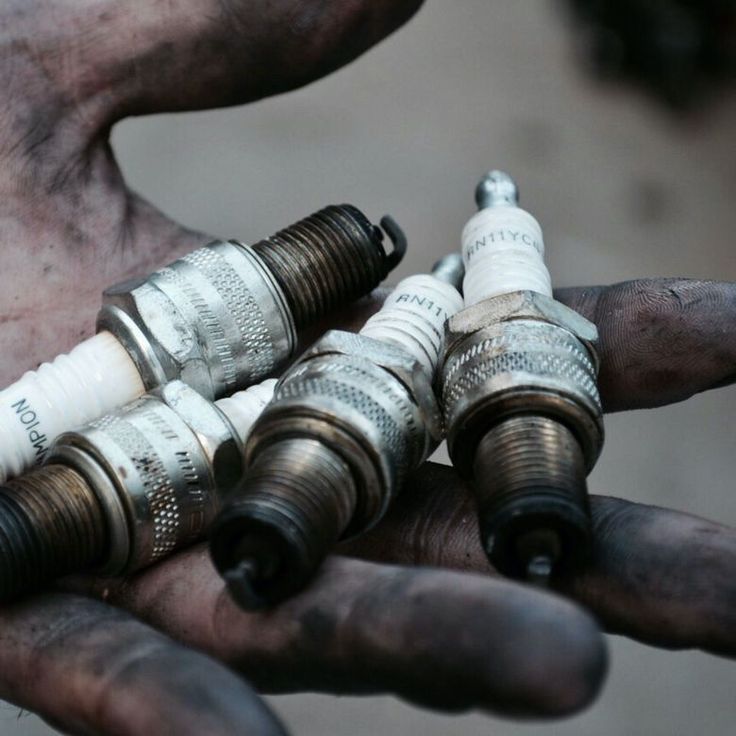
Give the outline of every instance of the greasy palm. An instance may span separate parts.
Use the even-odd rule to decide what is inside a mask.
[[[309,590],[270,613],[245,614],[233,606],[201,547],[182,554],[124,583],[76,583],[77,593],[52,593],[0,610],[0,696],[37,712],[71,733],[281,734],[284,730],[241,677],[268,691],[392,692],[427,706],[450,709],[472,707],[522,715],[555,715],[581,708],[597,694],[606,670],[605,645],[598,627],[671,648],[699,648],[727,656],[736,653],[736,532],[688,515],[609,498],[592,499],[596,546],[589,568],[562,591],[578,603],[497,578],[479,547],[471,500],[451,469],[426,464],[383,525],[344,551],[373,561],[333,557]],[[125,188],[107,140],[111,126],[124,116],[237,104],[300,86],[350,61],[410,17],[421,0],[5,0],[0,11],[0,77],[5,97],[0,119],[1,230],[4,250],[0,315],[4,384],[89,335],[103,287],[128,276],[146,272],[207,241],[207,235],[182,228]],[[680,280],[649,280],[604,287],[563,290],[556,295],[598,324],[602,342],[601,392],[608,411],[664,405],[736,379],[736,287],[729,284]]]

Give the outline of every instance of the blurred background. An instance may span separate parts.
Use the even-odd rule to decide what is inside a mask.
[[[126,121],[114,130],[113,144],[129,183],[174,218],[211,234],[253,241],[330,202],[352,201],[374,218],[390,211],[408,231],[411,249],[396,278],[427,269],[438,256],[458,247],[460,229],[473,211],[473,189],[487,168],[505,167],[520,183],[523,204],[535,214],[544,228],[550,269],[556,286],[590,284],[661,275],[735,280],[736,97],[711,96],[705,108],[698,100],[687,116],[678,116],[630,86],[596,83],[577,54],[588,39],[554,0],[465,0],[454,2],[430,0],[414,21],[357,63],[304,90],[240,109]],[[611,636],[611,674],[598,704],[576,718],[531,726],[482,715],[446,716],[420,711],[391,698],[338,698],[313,695],[272,698],[272,704],[297,736],[404,734],[428,736],[532,736],[732,734],[736,717],[736,665],[701,653],[667,653]],[[663,505],[736,525],[733,418],[736,414],[736,388],[726,388],[665,409],[608,416],[606,450],[590,481],[592,491]],[[54,733],[34,717],[4,705],[0,709],[0,735]]]

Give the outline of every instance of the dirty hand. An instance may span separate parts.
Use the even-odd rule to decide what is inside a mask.
[[[452,709],[474,707],[523,716],[559,715],[580,708],[596,695],[606,671],[605,645],[594,619],[574,602],[495,577],[480,549],[469,496],[450,468],[426,465],[381,527],[345,551],[354,556],[330,559],[311,588],[273,612],[245,614],[232,605],[203,548],[190,550],[114,588],[93,584],[87,591],[106,601],[71,593],[47,594],[0,610],[0,696],[37,712],[69,733],[283,734],[283,728],[239,675],[265,691],[322,690],[343,693],[391,692],[429,707]],[[0,76],[5,94],[0,126],[4,290],[0,295],[0,336],[5,354],[0,379],[5,383],[89,335],[104,286],[146,272],[207,241],[207,235],[186,230],[126,189],[107,141],[111,125],[129,115],[237,104],[302,85],[351,60],[411,16],[420,0],[297,1],[195,0],[7,0],[0,11]],[[736,652],[736,534],[728,528],[685,515],[607,498],[592,500],[597,545],[589,569],[563,591],[589,609],[607,629],[666,647],[695,647],[730,656]],[[557,296],[599,324],[602,340],[602,395],[609,411],[662,405],[734,379],[736,286],[679,280],[635,282],[611,287],[566,290]]]

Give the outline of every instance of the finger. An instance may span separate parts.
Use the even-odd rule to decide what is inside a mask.
[[[133,735],[144,734],[209,735],[243,733],[256,736],[283,736],[286,732],[251,689],[239,678],[208,657],[185,648],[115,608],[83,597],[68,595],[48,595],[0,611],[0,697],[38,713],[68,733]]]
[[[605,410],[609,411],[660,406],[683,400],[699,392],[734,382],[736,378],[736,286],[730,283],[681,279],[643,279],[602,287],[563,289],[556,292],[556,297],[597,324],[600,334],[601,367],[599,385]]]
[[[103,0],[92,0],[83,4],[68,3],[52,14],[44,3],[39,3],[38,21],[49,34],[54,31],[48,54],[63,48],[66,62],[60,71],[68,73],[63,81],[87,120],[100,116],[108,122],[126,115],[203,108],[239,104],[302,86],[350,62],[410,18],[420,5],[422,0],[274,0],[119,0],[113,3]]]
[[[723,655],[736,656],[736,530],[686,514],[605,497],[591,497],[594,548],[590,563],[581,575],[564,583],[564,590],[590,609],[609,631],[624,634],[647,643],[677,649],[696,648]],[[344,547],[343,552],[388,563],[432,565],[470,571],[493,573],[480,544],[474,503],[469,491],[451,468],[428,463],[416,474],[377,529]]]
[[[391,692],[429,708],[451,709],[481,708],[521,716],[558,715],[578,710],[597,694],[606,670],[605,644],[591,617],[563,599],[506,581],[433,569],[407,569],[331,557],[309,589],[274,610],[248,614],[235,607],[203,548],[182,554],[130,581],[125,587],[108,591],[109,599],[185,643],[221,659],[240,670],[259,687],[272,691],[321,690],[339,693]]]
[[[565,588],[581,602],[593,609],[609,631],[628,635],[658,646],[676,649],[693,646],[717,654],[736,656],[736,530],[695,516],[657,507],[632,503],[614,498],[598,497],[592,499],[594,546],[592,563],[582,575],[565,583]]]

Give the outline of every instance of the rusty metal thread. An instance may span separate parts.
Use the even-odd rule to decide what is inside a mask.
[[[298,329],[307,325],[337,308],[369,293],[382,281],[391,269],[391,260],[383,248],[383,233],[356,208],[348,204],[328,207],[255,244],[253,248],[263,260],[283,290]]]
[[[574,434],[562,423],[544,416],[518,415],[505,420],[495,426],[483,437],[476,450],[473,474],[483,542],[492,561],[503,573],[523,578],[530,557],[540,550],[523,550],[525,540],[542,541],[548,548],[543,552],[562,564],[572,564],[585,555],[589,526],[586,473],[582,449]]]
[[[584,498],[585,470],[580,445],[567,427],[555,420],[539,416],[516,416],[501,423],[488,432],[479,445],[476,457],[482,456],[483,466],[493,465],[493,472],[475,477],[483,478],[484,496],[491,508],[504,504],[512,497],[528,488],[546,488],[579,498]]]
[[[10,601],[25,593],[33,591],[59,576],[87,569],[101,560],[104,551],[105,523],[102,509],[92,489],[84,478],[74,470],[61,465],[48,465],[0,486],[0,601]]]
[[[315,440],[297,438],[282,441],[261,449],[247,474],[241,490],[227,500],[213,530],[211,544],[214,563],[230,582],[230,588],[238,602],[246,608],[255,608],[279,602],[304,587],[347,528],[355,512],[357,495],[350,469],[334,452]],[[247,593],[230,573],[246,559],[250,560],[252,577],[247,582]]]

